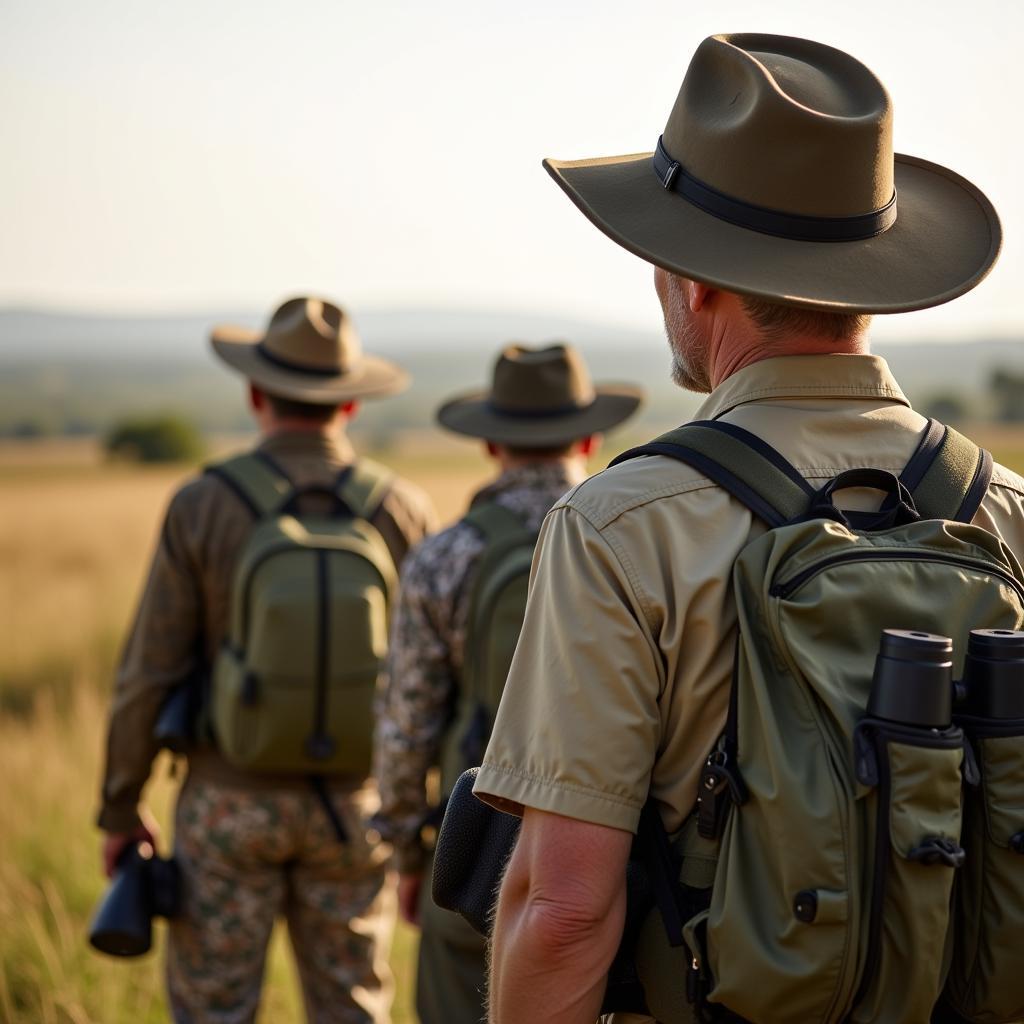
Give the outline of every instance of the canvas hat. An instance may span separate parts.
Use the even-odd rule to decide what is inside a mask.
[[[634,413],[642,401],[642,390],[627,385],[605,384],[595,387],[580,353],[570,344],[557,344],[535,349],[514,343],[503,350],[495,363],[491,388],[486,391],[475,391],[450,400],[437,411],[438,422],[451,431],[501,444],[525,448],[555,446],[611,429]]]
[[[409,384],[409,374],[389,361],[364,354],[358,337],[345,310],[327,300],[303,297],[286,300],[273,314],[266,329],[261,331],[235,326],[217,326],[211,332],[211,343],[216,354],[230,366],[273,395],[314,404],[336,404],[359,398],[385,397],[404,390]]]
[[[927,307],[951,300],[979,283],[996,260],[1001,242],[1000,221],[982,191],[950,170],[918,158],[892,153],[892,103],[883,85],[870,70],[845,52],[808,40],[765,34],[723,34],[705,38],[695,53],[655,152],[572,161],[545,160],[545,167],[586,216],[607,235],[634,254],[671,272],[734,292],[804,307],[841,312],[892,313]]]

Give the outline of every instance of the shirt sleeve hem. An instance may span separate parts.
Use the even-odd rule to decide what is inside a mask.
[[[600,825],[635,833],[637,829],[641,808],[628,801],[576,785],[569,785],[527,774],[486,762],[479,770],[473,791],[478,798],[503,812],[521,814],[525,806]]]

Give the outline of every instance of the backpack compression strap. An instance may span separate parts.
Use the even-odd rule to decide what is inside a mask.
[[[774,529],[799,518],[807,512],[815,491],[781,454],[753,434],[733,424],[716,421],[695,421],[677,428],[640,447],[629,450],[612,461],[612,466],[643,455],[663,455],[686,463],[724,489]]]
[[[953,429],[931,419],[916,452],[900,476],[901,481],[911,493],[916,507],[923,518],[952,520],[968,524],[972,521],[986,494],[992,475],[992,459],[990,454]]]
[[[393,476],[390,470],[369,460],[361,459],[342,470],[335,487],[337,495],[354,515],[365,520],[371,519],[378,510],[391,487]]]
[[[292,483],[280,467],[268,457],[258,452],[237,455],[221,463],[205,467],[204,473],[219,479],[246,505],[256,519],[267,517],[279,508],[292,492]]]

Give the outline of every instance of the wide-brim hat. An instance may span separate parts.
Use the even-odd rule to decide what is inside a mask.
[[[946,167],[892,152],[892,104],[883,85],[868,68],[844,52],[807,40],[775,35],[731,34],[705,38],[694,55],[656,151],[575,161],[545,160],[544,166],[583,213],[603,232],[631,252],[670,272],[733,292],[798,306],[838,312],[893,313],[939,305],[969,290],[982,280],[998,256],[1002,232],[993,206],[978,188]]]
[[[611,429],[631,416],[641,404],[643,396],[641,389],[625,384],[593,384],[584,361],[578,351],[571,345],[559,343],[536,349],[517,344],[505,347],[495,363],[491,388],[463,394],[444,403],[437,412],[437,421],[446,428],[460,434],[520,448],[540,448],[560,445]]]
[[[269,394],[313,404],[336,404],[356,399],[383,397],[401,392],[409,385],[409,374],[390,361],[365,354],[350,319],[343,309],[327,300],[303,297],[286,300],[272,315],[266,329],[262,331],[236,326],[217,326],[211,333],[211,343],[216,355]]]

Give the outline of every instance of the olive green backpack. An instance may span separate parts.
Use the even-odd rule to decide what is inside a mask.
[[[494,502],[479,502],[472,507],[463,520],[480,532],[485,544],[471,582],[466,640],[455,718],[446,735],[441,754],[441,792],[448,795],[462,771],[481,763],[521,629],[525,610],[530,569],[537,538],[512,511]]]
[[[233,583],[229,632],[211,673],[210,722],[218,748],[231,764],[244,770],[312,776],[339,775],[365,777],[370,771],[373,710],[377,681],[386,654],[389,610],[397,573],[388,547],[370,521],[389,488],[390,472],[364,459],[344,469],[333,486],[295,488],[284,471],[262,452],[236,457],[206,470],[227,485],[248,507],[257,521],[240,555]]]
[[[1019,630],[1024,626],[1024,573],[1001,539],[970,523],[989,486],[992,460],[964,437],[934,422],[901,477],[873,469],[847,471],[817,492],[775,450],[737,426],[718,422],[690,423],[620,458],[657,454],[682,460],[731,493],[770,527],[742,550],[733,571],[739,633],[726,731],[706,759],[696,811],[671,842],[673,883],[638,932],[637,969],[649,1010],[660,1021],[747,1021],[759,1024],[962,1021],[992,1024],[1024,1020],[1024,721],[988,721],[956,714],[948,728],[901,724],[867,712],[880,634],[887,628],[952,637],[957,672],[972,629]],[[869,487],[887,493],[879,513],[841,512],[831,496],[845,487]]]

